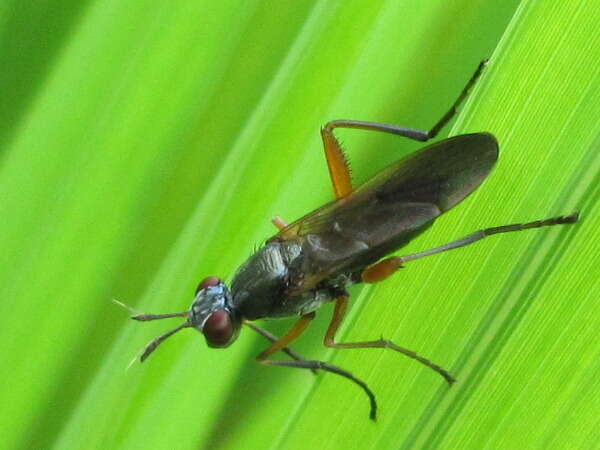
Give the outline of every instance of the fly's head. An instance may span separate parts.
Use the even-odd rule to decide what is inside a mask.
[[[190,325],[204,334],[208,346],[215,348],[222,348],[227,347],[233,343],[238,336],[241,325],[241,319],[235,312],[231,303],[232,295],[228,287],[218,277],[208,277],[203,280],[199,284],[196,292],[196,296],[189,312],[189,319]]]

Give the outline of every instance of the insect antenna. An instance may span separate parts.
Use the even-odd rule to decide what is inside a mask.
[[[174,334],[183,329],[191,326],[190,322],[186,321],[177,327],[159,336],[146,345],[143,352],[140,357],[140,362],[144,362],[154,351],[162,342]],[[152,318],[148,320],[153,320]]]
[[[178,313],[156,314],[148,314],[142,313],[126,304],[116,299],[112,299],[113,302],[129,311],[134,314],[131,319],[139,321],[149,321],[167,318],[180,317],[187,317],[190,313],[187,311]]]
[[[156,314],[148,314],[140,313],[130,317],[132,319],[138,321],[149,321],[168,318],[181,317],[187,317],[189,313],[186,311],[178,313]]]
[[[142,322],[177,317],[188,317],[189,313],[188,311],[177,313],[155,314],[149,314],[141,313],[128,305],[115,299],[111,300],[134,314],[131,319]],[[177,327],[161,335],[154,339],[146,345],[140,357],[140,363],[146,360],[163,341],[182,329],[193,326],[187,321]]]

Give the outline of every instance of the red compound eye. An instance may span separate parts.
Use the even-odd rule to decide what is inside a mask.
[[[208,318],[202,330],[209,346],[212,347],[225,347],[229,345],[234,333],[234,327],[229,313],[224,310],[218,310],[211,314]]]
[[[217,277],[213,276],[209,276],[209,277],[204,278],[199,284],[196,290],[196,294],[203,289],[209,287],[218,285],[222,281]]]

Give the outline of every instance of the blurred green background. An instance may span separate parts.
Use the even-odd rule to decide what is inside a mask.
[[[600,438],[600,350],[598,339],[600,148],[600,61],[599,8],[592,2],[387,0],[243,2],[123,0],[26,2],[7,0],[0,7],[0,325],[2,448],[202,448],[345,448],[594,448]],[[499,236],[470,248],[415,262],[381,286],[353,289],[353,308],[339,337],[349,341],[385,336],[448,367],[460,381],[450,390],[439,377],[409,359],[380,350],[332,352],[320,344],[330,313],[329,305],[294,348],[308,357],[332,361],[366,380],[379,397],[379,422],[368,421],[368,403],[360,391],[339,377],[259,366],[253,359],[267,344],[248,330],[226,351],[207,349],[201,336],[189,330],[166,343],[146,364],[125,368],[146,342],[173,326],[169,323],[136,324],[110,300],[115,297],[145,312],[170,312],[188,309],[197,280],[212,274],[229,279],[238,265],[274,231],[268,219],[277,214],[291,221],[332,198],[318,128],[333,118],[391,122],[427,130],[452,102],[481,59],[488,57],[491,63],[458,118],[444,133],[490,131],[501,143],[500,163],[485,185],[402,253],[439,245],[480,228],[582,211],[583,221],[577,225]],[[358,181],[421,146],[396,137],[356,131],[340,131]],[[284,333],[293,320],[267,323],[272,332]]]

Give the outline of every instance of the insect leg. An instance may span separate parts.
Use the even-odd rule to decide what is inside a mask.
[[[292,229],[288,229],[288,223],[284,221],[280,216],[274,216],[271,221],[275,227],[276,227],[280,230],[279,237],[287,239],[291,239],[297,236],[296,232]]]
[[[366,283],[376,283],[385,280],[399,269],[402,268],[402,259],[398,257],[390,257],[368,267],[362,272],[361,277],[362,281]]]
[[[336,120],[328,122],[321,130],[322,139],[330,176],[336,199],[342,198],[352,192],[352,185],[349,161],[333,132],[335,128],[348,128],[368,130],[388,133],[423,142],[435,137],[444,126],[450,121],[466,98],[487,64],[487,60],[483,60],[478,66],[475,72],[469,80],[452,106],[431,129],[427,131],[385,123],[372,122],[353,120]]]
[[[375,421],[377,408],[375,396],[365,383],[348,372],[340,368],[321,361],[311,360],[279,361],[281,360],[268,360],[267,358],[278,351],[283,350],[294,340],[298,338],[314,318],[316,314],[312,312],[301,317],[291,330],[281,338],[275,341],[272,346],[258,355],[256,359],[263,365],[277,366],[308,369],[312,371],[321,370],[328,372],[337,374],[350,380],[357,384],[363,389],[370,399],[371,407],[370,417]],[[258,329],[254,330],[260,333]],[[263,334],[264,337],[270,338]]]
[[[426,359],[412,351],[399,346],[388,340],[380,339],[375,341],[371,341],[348,343],[334,343],[335,335],[346,313],[348,302],[348,297],[340,297],[336,299],[333,317],[325,335],[324,344],[329,347],[342,349],[355,348],[388,348],[394,350],[420,362],[438,373],[450,384],[456,381],[448,371]]]
[[[426,141],[435,137],[439,132],[453,117],[456,113],[458,109],[467,97],[470,91],[481,75],[488,61],[484,60],[478,66],[476,70],[463,89],[456,100],[449,109],[435,125],[428,131],[422,130],[385,123],[371,122],[352,120],[335,120],[326,124],[322,131],[323,139],[325,141],[324,133],[333,136],[333,130],[336,128],[348,128],[368,130],[388,133],[397,135],[419,141]]]
[[[340,145],[333,133],[333,130],[338,122],[354,122],[352,121],[334,121],[329,123],[321,129],[321,134],[328,168],[336,199],[344,197],[352,191],[352,183],[349,162]]]
[[[285,229],[288,225],[288,223],[284,221],[281,217],[277,216],[276,216],[272,218],[271,221],[275,227],[279,229],[281,231]]]
[[[327,372],[334,373],[349,379],[360,386],[369,397],[371,405],[371,411],[370,415],[371,419],[375,420],[377,407],[374,395],[365,383],[355,377],[351,373],[340,368],[321,361],[309,360],[284,361],[276,360],[268,360],[267,358],[278,351],[285,348],[303,332],[314,318],[316,314],[312,312],[301,317],[291,330],[266,350],[259,354],[256,359],[262,364],[267,365],[309,369],[310,371],[322,370]]]
[[[480,62],[476,70],[467,83],[451,107],[433,127],[428,131],[428,139],[434,138],[445,125],[456,115],[457,111],[460,106],[468,96],[470,91],[481,75],[488,62],[487,59]]]
[[[357,378],[349,372],[341,368],[322,361],[313,360],[289,361],[263,360],[261,363],[266,365],[299,368],[314,370],[321,370],[339,375],[350,380],[362,388],[363,390],[369,398],[370,404],[370,418],[375,421],[376,420],[377,408],[376,397],[365,382]]]
[[[273,343],[277,342],[279,339],[278,337],[266,330],[248,321],[244,321],[244,324],[253,330]],[[281,350],[293,359],[299,361],[303,361],[306,360],[290,348],[286,347]],[[313,373],[317,374],[316,370],[313,370]]]
[[[256,359],[260,362],[262,362],[275,353],[285,348],[302,334],[314,318],[316,314],[312,312],[301,317],[292,328],[285,335],[280,338],[264,351],[259,354]]]
[[[469,245],[491,235],[509,232],[519,231],[534,228],[565,224],[571,224],[577,222],[580,213],[576,212],[566,216],[562,216],[541,220],[539,220],[523,224],[514,224],[488,228],[477,231],[465,237],[435,248],[412,254],[400,257],[401,261],[405,262],[418,259],[435,254]]]

